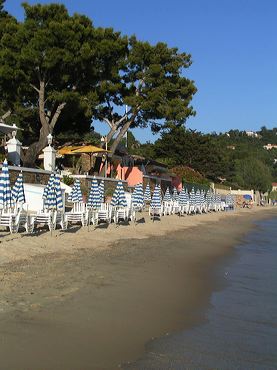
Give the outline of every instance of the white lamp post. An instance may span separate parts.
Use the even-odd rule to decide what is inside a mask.
[[[53,137],[50,132],[47,137],[48,146],[43,149],[44,157],[44,169],[49,171],[53,171],[55,170],[56,156],[56,151],[51,145],[53,141]]]
[[[17,139],[16,138],[16,130],[12,131],[12,137],[6,144],[8,152],[8,160],[14,165],[20,166],[21,147],[22,146],[21,142]]]

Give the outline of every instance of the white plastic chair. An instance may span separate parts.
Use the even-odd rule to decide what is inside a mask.
[[[189,202],[186,202],[186,204],[182,205],[179,206],[179,214],[180,216],[189,214]]]
[[[40,211],[36,214],[31,216],[31,224],[33,224],[33,229],[39,225],[46,226],[49,228],[49,231],[53,231],[55,229],[53,219],[53,212],[51,211]]]
[[[164,215],[168,215],[172,214],[172,202],[164,201],[162,204],[163,215],[166,216]]]
[[[88,225],[93,224],[94,226],[98,225],[98,214],[99,210],[97,209],[91,209],[87,210],[87,221]]]
[[[62,230],[66,230],[68,226],[68,223],[65,216],[65,213],[60,211],[55,211],[53,215],[53,226],[55,230],[59,225]]]
[[[18,226],[17,228],[19,217],[19,212],[16,212],[9,209],[10,210],[2,210],[0,214],[0,226],[7,228],[8,228],[11,234],[18,231]]]
[[[20,210],[19,212],[19,216],[17,226],[17,232],[22,228],[24,228],[26,232],[28,232],[32,233],[34,228],[34,224],[32,222],[30,217],[29,217],[27,212],[23,210]]]
[[[87,226],[88,222],[88,210],[87,212],[85,203],[79,202],[81,203],[74,203],[72,210],[70,212],[66,212],[65,215],[65,222],[68,224],[76,224],[81,223],[82,226]]]
[[[112,208],[110,204],[108,203],[102,203],[99,210],[98,209],[97,216],[97,223],[103,222],[110,223],[111,223],[112,215]]]
[[[178,214],[180,212],[180,208],[179,203],[178,201],[173,201],[172,204],[172,214]]]
[[[121,221],[128,221],[129,217],[129,209],[126,207],[121,207],[117,208],[117,206],[113,211],[113,219],[116,224],[120,223],[118,222]]]

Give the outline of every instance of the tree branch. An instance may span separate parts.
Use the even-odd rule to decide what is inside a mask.
[[[120,142],[120,141],[123,137],[130,127],[132,123],[133,123],[136,116],[136,114],[133,114],[130,120],[127,121],[122,127],[119,133],[115,139],[110,149],[112,155],[115,151],[117,147]]]
[[[107,118],[103,117],[103,121],[105,121],[108,125],[111,129],[112,128],[114,124]]]
[[[123,114],[125,115],[123,116],[116,122],[115,123],[115,124],[118,128],[122,122],[126,119],[128,118],[128,116],[132,111],[132,109],[130,109],[127,113]]]
[[[48,123],[45,114],[45,85],[44,81],[40,81],[40,89],[38,90],[39,96],[39,114],[41,123],[44,127],[48,126]],[[36,89],[35,86],[34,88]]]
[[[37,87],[30,83],[30,85],[33,89],[39,93],[40,91]]]
[[[11,115],[12,111],[10,110],[8,111],[0,117],[2,118],[0,119],[4,120]]]
[[[50,124],[50,128],[52,132],[58,119],[62,111],[66,104],[65,102],[61,103],[60,103],[57,108],[52,118]]]

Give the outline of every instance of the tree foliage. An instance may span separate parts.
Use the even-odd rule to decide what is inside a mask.
[[[225,159],[226,155],[226,151],[222,149],[210,135],[204,135],[199,132],[192,130],[187,130],[182,127],[174,127],[167,132],[162,134],[160,139],[157,140],[155,144],[155,149],[156,157],[171,166],[184,164],[198,171],[208,178],[215,180],[226,173],[227,168],[229,164]]]
[[[145,127],[150,126],[153,132],[158,132],[173,124],[177,126],[184,124],[187,118],[195,113],[190,103],[192,98],[196,91],[193,81],[183,76],[183,71],[191,65],[191,57],[185,53],[179,53],[177,48],[170,48],[164,43],[158,43],[155,45],[151,45],[147,42],[138,41],[134,36],[129,39],[128,48],[124,57],[117,66],[117,70],[114,75],[114,79],[99,87],[99,94],[104,102],[100,105],[95,113],[96,118],[100,119],[108,124],[110,131],[107,136],[109,142],[117,132],[117,135],[110,150],[114,151],[116,147],[130,127]],[[127,112],[123,109],[127,105]]]
[[[49,133],[60,134],[65,131],[80,133],[88,131],[92,119],[100,120],[109,125],[108,143],[112,140],[111,151],[113,152],[130,127],[151,127],[152,131],[158,132],[171,125],[179,126],[184,124],[187,118],[195,113],[191,105],[191,101],[196,89],[193,82],[184,76],[184,70],[191,65],[191,56],[169,47],[165,43],[159,42],[155,45],[140,41],[134,36],[129,38],[109,28],[95,28],[89,18],[78,14],[70,15],[63,4],[33,5],[23,3],[25,18],[23,22],[19,22],[3,10],[3,0],[1,0],[0,7],[1,36],[0,41],[0,100],[2,113],[6,110],[12,111],[12,120],[25,129],[24,133],[29,149],[24,159],[25,164],[31,164],[47,142],[46,138]],[[129,107],[125,113],[125,106]]]
[[[0,90],[1,98],[5,107],[11,109],[16,117],[18,122],[28,134],[29,141],[33,141],[25,159],[25,163],[32,163],[41,149],[46,145],[48,133],[58,133],[64,130],[74,130],[78,132],[86,132],[89,128],[93,110],[99,102],[99,97],[96,92],[96,86],[111,78],[113,73],[112,66],[117,63],[120,50],[125,47],[125,43],[119,34],[110,29],[94,28],[90,19],[84,16],[76,14],[70,17],[64,5],[58,4],[43,5],[39,4],[32,6],[23,2],[25,13],[24,22],[18,22],[11,18],[9,22],[6,22],[0,42],[1,51],[0,56],[1,73]]]
[[[263,192],[263,193],[271,190],[272,178],[269,168],[261,161],[257,159],[253,158],[245,158],[247,159],[238,160],[235,165],[236,171],[236,179],[237,183],[242,185],[244,188],[257,190]]]
[[[182,127],[173,127],[162,134],[160,138],[154,143],[142,144],[135,152],[142,155],[147,153],[147,156],[166,163],[169,167],[174,169],[178,166],[186,168],[190,167],[197,171],[203,176],[208,179],[217,182],[222,182],[236,188],[251,188],[262,191],[266,191],[270,190],[272,181],[277,181],[277,149],[267,150],[263,148],[265,142],[275,143],[277,128],[270,130],[262,128],[258,137],[248,137],[244,131],[232,130],[227,133],[221,134],[212,133],[210,134],[203,134],[194,130],[188,130]],[[262,133],[266,135],[264,139]]]

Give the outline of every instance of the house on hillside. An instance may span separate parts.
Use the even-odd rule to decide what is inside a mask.
[[[261,138],[261,134],[260,136],[257,132],[253,131],[245,131],[246,135],[249,137],[257,138]]]
[[[263,146],[264,149],[268,150],[277,149],[277,144],[269,144],[271,143],[268,144]]]

